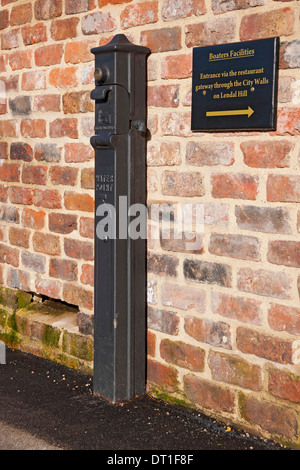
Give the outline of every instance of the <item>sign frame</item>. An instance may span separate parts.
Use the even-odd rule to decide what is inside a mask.
[[[279,37],[270,38],[193,48],[192,100],[191,115],[191,131],[196,132],[245,131],[269,131],[276,130],[277,111],[278,75],[279,53]]]

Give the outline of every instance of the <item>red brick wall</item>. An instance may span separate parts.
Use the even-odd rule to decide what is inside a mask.
[[[93,151],[89,143],[94,124],[93,105],[88,95],[93,87],[93,57],[91,47],[104,44],[115,34],[123,32],[134,42],[150,47],[148,101],[148,127],[151,133],[147,154],[149,203],[203,203],[205,223],[199,251],[189,252],[177,241],[148,239],[148,352],[149,356],[148,379],[150,393],[163,393],[185,401],[192,406],[268,436],[299,444],[300,378],[300,337],[299,278],[300,184],[299,167],[300,101],[299,2],[270,0],[241,1],[201,0],[161,0],[157,1],[113,0],[1,0],[0,21],[0,83],[7,88],[0,101],[0,200],[0,280],[4,286],[29,290],[74,304],[87,313],[93,313]],[[273,132],[256,132],[193,134],[190,129],[192,47],[262,38],[281,36],[277,131]]]

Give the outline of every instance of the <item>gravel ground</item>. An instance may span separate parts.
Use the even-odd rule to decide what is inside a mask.
[[[116,455],[110,451],[150,451],[149,455],[155,451],[174,451],[178,452],[212,450],[284,450],[281,446],[217,422],[196,411],[192,412],[182,407],[170,405],[146,395],[140,398],[114,405],[101,398],[94,396],[92,392],[92,377],[80,374],[76,371],[35,356],[7,348],[6,357],[6,364],[0,366],[0,450],[35,450],[104,450]]]

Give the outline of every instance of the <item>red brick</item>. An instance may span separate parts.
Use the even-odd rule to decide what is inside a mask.
[[[13,30],[9,29],[8,31],[1,34],[1,49],[4,50],[8,50],[19,47],[19,28]]]
[[[234,297],[224,293],[213,292],[211,295],[211,306],[213,313],[237,320],[243,322],[257,324],[261,324],[261,303],[253,299],[246,298],[242,297]]]
[[[42,295],[44,295],[50,298],[59,299],[61,298],[61,283],[58,281],[54,281],[46,279],[37,278],[35,282],[36,292]]]
[[[30,232],[29,230],[15,227],[10,227],[9,232],[9,241],[11,245],[19,246],[20,247],[29,248],[29,244]]]
[[[281,240],[279,241],[275,241],[269,242],[267,258],[269,262],[274,264],[287,266],[299,268],[300,266],[300,242],[286,241]]]
[[[79,232],[82,237],[94,239],[94,218],[82,217],[80,219],[80,223]]]
[[[64,247],[65,253],[68,257],[80,259],[84,259],[86,261],[92,261],[94,258],[94,247],[92,243],[73,239],[65,238],[64,241]]]
[[[258,425],[263,429],[271,433],[291,438],[297,437],[297,418],[295,413],[292,409],[280,406],[265,400],[260,401],[251,396],[246,396],[240,395],[240,408],[242,417],[247,421],[253,424]]]
[[[63,297],[64,301],[77,306],[91,310],[93,309],[93,292],[80,287],[73,284],[64,284],[63,289]]]
[[[52,277],[59,278],[68,281],[76,281],[77,279],[78,272],[77,263],[73,261],[69,260],[55,258],[51,258],[53,259],[50,259],[49,270],[49,275]]]
[[[179,103],[179,87],[176,85],[162,85],[158,86],[149,86],[148,91],[147,102],[148,106],[161,107],[178,107]]]
[[[16,51],[11,53],[9,57],[9,62],[10,66],[13,71],[18,70],[25,68],[31,68],[32,66],[32,51],[28,50],[24,50],[26,51]]]
[[[108,4],[120,4],[127,3],[133,0],[98,0],[99,6],[100,8]],[[66,0],[70,2],[73,0]]]
[[[94,117],[82,117],[81,122],[81,130],[82,134],[90,138],[93,134],[94,136],[94,127],[95,121]]]
[[[157,281],[153,280],[154,279],[150,279],[148,280],[147,281],[147,303],[150,304],[154,305],[157,304]]]
[[[30,205],[33,203],[33,193],[31,189],[22,187],[14,186],[10,186],[8,190],[9,198],[11,202],[15,204]]]
[[[137,26],[152,23],[158,22],[158,1],[149,1],[127,6],[121,13],[120,18],[121,29],[125,29]]]
[[[163,284],[161,287],[161,299],[162,305],[177,308],[184,310],[188,310],[193,308],[200,313],[204,313],[206,305],[205,298],[205,292],[198,289],[194,289],[190,287],[186,286],[182,286],[175,284]]]
[[[65,63],[79,64],[78,63],[94,61],[94,55],[90,51],[91,47],[93,47],[94,43],[90,41],[83,41],[79,42],[72,42],[65,44]]]
[[[93,150],[90,145],[86,145],[81,143],[69,143],[65,144],[65,159],[66,163],[80,163],[89,161],[94,157],[94,153]]]
[[[64,198],[64,200],[65,208],[69,210],[92,212],[94,211],[94,201],[93,197],[88,194],[83,194],[72,192],[66,192]]]
[[[213,0],[212,3],[212,7],[214,14],[226,13],[227,11],[245,9],[252,7],[260,6],[265,4],[265,0],[233,0],[233,1],[229,3],[225,3],[221,0]]]
[[[17,6],[14,6],[11,11],[10,18],[10,24],[11,26],[22,25],[26,23],[30,23],[32,19],[32,3],[26,3],[25,5],[23,1],[22,4]]]
[[[291,280],[287,274],[283,272],[274,272],[266,270],[253,270],[249,268],[241,268],[238,272],[237,286],[239,290],[259,295],[287,299],[291,297]]]
[[[216,174],[212,175],[212,196],[215,198],[223,198],[246,199],[255,200],[257,195],[258,189],[258,177],[250,175],[240,173],[238,174]]]
[[[172,196],[188,197],[203,196],[205,193],[203,182],[203,174],[196,172],[187,172],[165,171],[162,175],[162,194]]]
[[[175,368],[157,362],[152,360],[148,360],[147,367],[147,378],[148,382],[152,383],[157,386],[161,387],[164,391],[169,392],[176,391],[179,385],[178,380],[178,373]]]
[[[162,339],[160,346],[160,353],[162,358],[167,362],[177,366],[197,372],[203,372],[204,368],[205,355],[205,351],[201,348],[190,345],[185,343],[181,341],[172,341],[168,339]]]
[[[47,66],[59,64],[61,63],[61,61],[63,53],[63,48],[62,44],[54,44],[56,45],[51,45],[43,46],[35,50],[35,62],[37,66]]]
[[[178,165],[181,163],[180,146],[179,142],[157,142],[153,144],[149,142],[147,148],[147,166],[169,166]]]
[[[162,229],[160,233],[160,244],[162,249],[167,251],[178,252],[184,252],[197,254],[201,254],[204,252],[203,241],[203,234],[195,232],[188,232],[187,230],[183,231],[185,232],[166,229],[167,230]]]
[[[210,238],[209,252],[215,255],[247,260],[260,261],[261,258],[260,253],[260,243],[257,237],[253,237],[241,235],[221,234],[213,233]]]
[[[183,137],[188,137],[193,135],[190,129],[190,122],[191,118],[190,113],[171,112],[163,115],[161,121],[161,125],[162,135],[178,136]]]
[[[287,135],[300,135],[300,108],[288,107],[290,108],[282,108],[278,110],[277,117],[277,127],[276,131],[271,133],[271,135],[278,135],[282,136]]]
[[[15,120],[8,120],[4,121],[0,121],[0,137],[17,137],[16,122]]]
[[[186,37],[185,42],[187,47],[202,46],[213,45],[233,42],[235,35],[235,22],[233,18],[221,18],[210,21],[199,23],[192,24],[185,27],[185,33]]]
[[[54,235],[41,232],[35,232],[32,239],[34,251],[39,252],[40,252],[51,255],[61,255],[60,241],[59,237]]]
[[[8,27],[9,23],[9,14],[8,10],[4,10],[0,11],[0,30],[2,30]]]
[[[218,412],[222,412],[233,413],[235,406],[235,394],[230,390],[219,386],[207,380],[191,375],[184,376],[184,391],[187,399],[193,403]]]
[[[206,319],[199,318],[190,316],[185,317],[184,328],[187,334],[193,338],[200,342],[205,343],[212,345],[216,347],[222,347],[228,349],[232,349],[231,344],[231,338],[230,329],[229,325],[223,322],[216,322]]]
[[[176,277],[177,273],[178,259],[173,256],[169,255],[161,254],[154,254],[149,252],[147,258],[147,267],[148,271],[154,274],[172,277]]]
[[[0,179],[1,181],[12,182],[16,182],[20,181],[20,165],[16,163],[7,163],[5,162],[0,165]]]
[[[240,37],[241,41],[279,36],[287,36],[293,34],[294,28],[294,15],[291,8],[285,8],[277,10],[269,10],[268,12],[251,14],[243,17],[240,26]]]
[[[61,198],[60,192],[54,189],[44,189],[46,190],[35,189],[34,192],[34,196],[33,201],[34,205],[38,207],[42,207],[52,209],[59,209],[62,207]]]
[[[43,166],[23,166],[22,171],[22,182],[26,184],[45,185],[47,181],[47,167]]]
[[[278,207],[273,207],[241,206],[236,206],[235,211],[236,221],[240,229],[255,231],[270,233],[284,233],[288,234],[291,233],[290,224],[290,218],[288,210]]]
[[[38,23],[34,25],[28,25],[24,26],[21,30],[22,39],[25,46],[47,41],[47,36],[46,27],[44,23]]]
[[[299,49],[299,40],[294,40],[290,42],[281,42],[280,47],[280,53],[279,64],[280,68],[286,69],[291,68],[296,68],[300,66]]]
[[[99,11],[88,15],[83,18],[81,22],[81,26],[83,34],[87,35],[103,33],[109,32],[115,30],[116,26],[115,21],[111,18],[110,13]]]
[[[65,0],[65,13],[68,14],[75,14],[87,11],[91,9],[95,8],[95,1],[93,0]]]
[[[93,64],[88,64],[83,67],[81,71],[81,83],[84,85],[93,84],[94,80],[94,72],[95,68]]]
[[[147,177],[146,184],[148,193],[152,193],[157,192],[158,186],[158,179],[156,171],[152,169],[148,169],[147,172],[146,179]]]
[[[242,352],[246,354],[253,354],[261,358],[278,363],[285,364],[292,364],[292,342],[278,337],[274,337],[255,330],[249,329],[245,327],[238,327],[236,331],[236,340],[237,348]]]
[[[77,113],[94,112],[94,107],[93,103],[90,98],[90,92],[86,91],[80,91],[78,92],[74,92],[66,93],[63,97],[63,111],[65,114],[72,113],[72,114]]]
[[[57,40],[55,41],[64,40],[69,38],[73,38],[77,36],[77,26],[79,22],[79,18],[71,17],[73,18],[68,18],[61,20],[56,20],[52,21],[50,29],[52,39]]]
[[[25,137],[37,138],[41,138],[46,137],[46,121],[42,119],[23,119],[21,122],[20,127],[21,135]]]
[[[83,264],[82,267],[82,273],[80,279],[81,283],[87,285],[91,285],[89,286],[94,287],[94,266],[85,264]]]
[[[185,259],[183,263],[183,271],[184,277],[188,280],[194,281],[206,284],[214,284],[219,285],[225,287],[232,287],[232,271],[231,267],[226,264],[221,264],[219,263],[202,261],[197,259]]]
[[[271,368],[269,371],[269,378],[268,389],[271,394],[277,397],[288,401],[294,403],[300,403],[300,377],[293,374],[289,372]]]
[[[11,144],[10,153],[10,158],[13,160],[22,160],[27,162],[32,160],[33,158],[33,151],[30,145],[26,143],[20,142],[14,142]]]
[[[33,107],[33,111],[38,112],[38,111],[42,112],[59,111],[60,111],[60,103],[61,99],[60,95],[50,94],[48,95],[34,96]]]
[[[67,185],[72,186],[76,185],[77,180],[78,168],[68,167],[52,166],[49,173],[50,174],[51,182],[55,185]]]
[[[261,369],[259,366],[251,364],[237,356],[230,355],[210,350],[208,359],[208,363],[214,380],[223,382],[257,391],[262,390],[262,384]]]
[[[290,153],[293,147],[293,143],[283,140],[281,141],[249,141],[241,143],[241,149],[243,153],[244,159],[245,164],[251,167],[260,168],[282,168],[289,167]]]
[[[189,52],[188,54],[179,54],[175,56],[169,56],[161,60],[161,77],[164,79],[179,79],[188,78],[192,76],[192,56]]]
[[[16,248],[8,247],[10,246],[0,244],[0,263],[10,264],[11,265],[15,267],[19,267],[19,250]]]
[[[273,202],[300,202],[300,176],[296,175],[288,175],[272,174],[268,176],[267,183],[267,200]]]
[[[167,20],[166,21],[175,19],[188,17],[194,15],[202,15],[206,13],[205,0],[181,0],[177,1],[171,0],[164,0],[162,7],[162,14],[163,20]]]
[[[35,159],[39,161],[52,162],[56,162],[60,161],[61,157],[61,148],[57,147],[56,144],[49,144],[37,143],[34,150],[34,155]]]
[[[0,220],[6,222],[10,223],[14,223],[18,224],[19,222],[19,210],[9,204],[3,204],[0,210]]]
[[[156,338],[155,334],[149,331],[147,331],[147,355],[154,357],[155,356],[156,344]]]
[[[18,91],[19,76],[17,75],[11,75],[13,76],[3,77],[1,80],[3,81],[5,88],[6,92],[13,91]]]
[[[36,254],[31,253],[27,251],[22,251],[21,256],[23,266],[28,269],[32,270],[39,273],[44,273],[46,269],[45,267],[46,265],[46,259],[44,256]]]
[[[233,164],[235,160],[234,157],[234,144],[230,143],[212,142],[188,142],[186,152],[186,161],[189,165],[198,166],[203,166],[224,165],[229,166]]]
[[[46,79],[45,72],[43,71],[29,71],[31,72],[27,72],[23,73],[22,77],[21,86],[22,90],[29,91],[34,90],[45,89],[46,87]]]
[[[83,168],[81,172],[81,187],[87,189],[94,189],[95,185],[95,172],[94,168]]]
[[[46,2],[43,0],[37,0],[34,5],[34,9],[35,17],[38,20],[47,20],[52,18],[61,16],[62,12],[62,0],[47,0]]]
[[[173,51],[181,49],[181,27],[176,26],[172,28],[165,28],[145,31],[141,31],[140,44],[149,48],[152,53],[157,52]]]
[[[7,99],[3,97],[1,98],[0,99],[0,114],[6,114],[7,112]]]
[[[23,291],[30,292],[30,276],[28,272],[25,272],[21,270],[11,268],[7,268],[7,284],[9,287],[19,289]]]
[[[300,335],[300,308],[292,307],[281,305],[275,304],[271,304],[268,313],[268,322],[270,327],[275,330],[280,331],[285,331],[291,334]]]
[[[0,202],[7,202],[8,198],[8,196],[7,187],[0,185]],[[0,231],[1,231],[0,238],[3,242],[3,228],[1,228]]]
[[[26,208],[23,210],[22,217],[22,223],[24,227],[30,228],[38,230],[44,228],[45,222],[45,217],[46,215],[44,211],[36,211],[30,208]]]
[[[0,57],[0,73],[6,72],[7,62],[7,56],[3,54],[1,54]]]
[[[73,118],[64,118],[62,119],[58,118],[51,122],[50,125],[50,137],[53,138],[64,137],[68,137],[73,139],[77,139],[78,137],[78,131],[77,126],[78,122],[77,119]]]
[[[59,233],[68,234],[75,230],[77,230],[77,217],[76,215],[66,214],[56,213],[53,212],[49,213],[49,230],[55,232]]]
[[[170,335],[178,335],[179,317],[174,312],[165,310],[161,310],[148,306],[147,318],[148,324],[148,328],[152,329],[166,333]]]

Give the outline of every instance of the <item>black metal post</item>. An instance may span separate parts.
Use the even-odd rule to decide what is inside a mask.
[[[95,56],[95,88],[90,95],[95,102],[95,135],[91,139],[91,143],[95,150],[95,281],[94,368],[94,393],[105,397],[114,403],[123,400],[143,395],[145,391],[146,345],[146,269],[145,238],[132,239],[128,235],[127,226],[119,222],[126,215],[126,222],[129,208],[134,204],[145,204],[146,194],[145,166],[146,152],[146,62],[150,49],[130,43],[125,35],[117,35],[107,45],[92,49]]]

